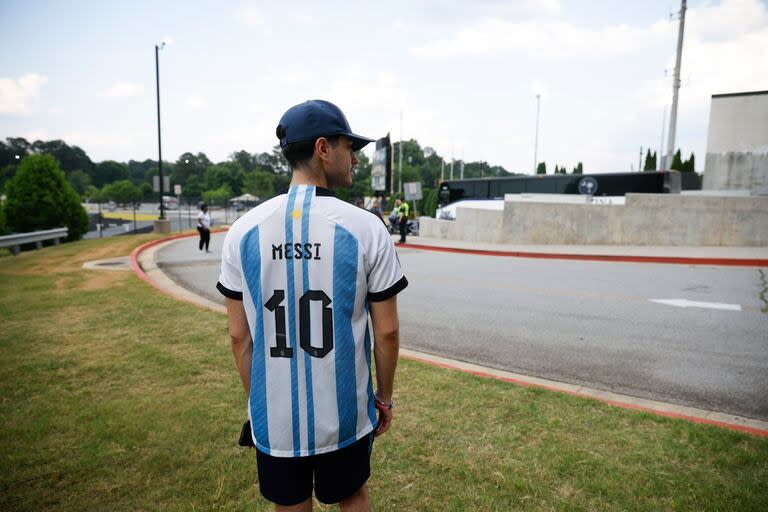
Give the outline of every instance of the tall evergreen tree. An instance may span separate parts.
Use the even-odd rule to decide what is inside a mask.
[[[546,166],[545,162],[540,162],[537,166],[536,172],[537,176],[539,174],[546,174]]]
[[[646,154],[645,159],[643,170],[646,171],[651,171],[655,170],[655,166],[652,160],[652,156],[650,150],[651,149],[648,149]]]
[[[669,168],[673,170],[682,171],[683,169],[683,164],[681,158],[681,152],[678,148],[677,152],[675,152],[672,163]]]

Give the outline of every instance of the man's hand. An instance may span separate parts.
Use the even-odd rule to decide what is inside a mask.
[[[378,400],[375,404],[379,412],[378,417],[378,426],[374,433],[375,437],[376,437],[386,432],[390,427],[392,422],[393,416],[393,410],[383,405],[379,405]]]

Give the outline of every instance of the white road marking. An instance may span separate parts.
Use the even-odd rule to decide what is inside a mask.
[[[742,309],[741,305],[737,304],[733,304],[710,302],[704,302],[692,301],[685,299],[649,299],[649,301],[672,306],[685,308],[692,307],[733,311],[741,311]]]

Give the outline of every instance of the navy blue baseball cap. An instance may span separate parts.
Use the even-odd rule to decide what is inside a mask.
[[[349,123],[340,108],[330,102],[322,100],[310,100],[294,106],[284,113],[280,120],[276,130],[276,134],[280,141],[281,149],[290,144],[325,137],[340,135],[346,136],[353,141],[352,150],[357,151],[375,140],[352,133]]]

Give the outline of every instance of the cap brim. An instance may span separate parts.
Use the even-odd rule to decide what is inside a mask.
[[[352,141],[352,151],[358,151],[364,147],[368,144],[376,140],[354,134],[346,134]]]

